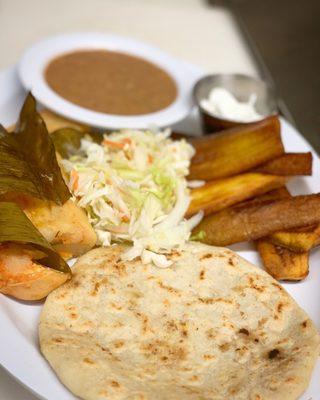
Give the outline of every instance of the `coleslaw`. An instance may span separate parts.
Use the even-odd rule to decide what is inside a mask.
[[[105,135],[101,144],[97,144],[88,137],[81,140],[81,145],[78,151],[68,159],[63,159],[62,164],[69,177],[68,185],[78,205],[84,209],[97,234],[99,245],[107,246],[113,243],[128,242],[132,245],[123,255],[123,260],[130,260],[140,257],[143,263],[153,262],[156,266],[165,268],[172,264],[165,256],[174,249],[181,248],[190,237],[191,231],[200,221],[202,217],[201,212],[187,220],[183,218],[190,204],[190,191],[186,180],[194,150],[192,146],[184,140],[175,141],[171,139],[169,130],[159,132],[131,130],[125,130]],[[195,185],[202,184],[196,181]]]

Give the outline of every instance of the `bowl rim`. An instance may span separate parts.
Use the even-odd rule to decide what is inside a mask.
[[[189,114],[194,104],[192,94],[193,87],[196,81],[205,74],[201,68],[178,59],[155,47],[135,39],[110,33],[92,32],[76,32],[52,36],[36,43],[25,51],[18,64],[18,74],[23,85],[27,90],[31,90],[33,94],[42,105],[64,117],[95,127],[105,129],[115,129],[128,128],[145,129],[154,124],[163,127],[168,126],[181,120]],[[64,53],[80,50],[80,49],[107,50],[122,52],[136,56],[155,64],[166,71],[173,79],[177,87],[177,97],[168,107],[153,113],[129,116],[101,113],[76,105],[61,97],[49,87],[44,76],[44,71],[49,62],[56,57]]]

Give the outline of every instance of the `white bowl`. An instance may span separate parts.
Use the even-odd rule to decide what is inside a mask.
[[[46,107],[63,116],[95,127],[112,129],[127,128],[145,128],[153,124],[160,126],[167,126],[176,122],[187,116],[193,106],[192,90],[195,83],[204,73],[200,68],[179,60],[153,47],[138,41],[112,34],[90,33],[76,33],[54,36],[37,43],[28,49],[23,55],[18,66],[18,72],[25,89],[31,90],[36,99]],[[63,53],[70,52],[79,49],[102,49],[123,52],[143,58],[157,65],[167,71],[176,82],[178,92],[176,100],[168,107],[157,112],[136,116],[123,116],[108,114],[92,111],[74,104],[64,99],[51,89],[44,79],[44,70],[50,61]]]

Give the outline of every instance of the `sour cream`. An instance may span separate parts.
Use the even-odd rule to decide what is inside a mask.
[[[262,119],[265,117],[258,113],[255,108],[255,104],[258,97],[254,94],[251,94],[247,102],[241,102],[236,99],[233,94],[223,88],[217,87],[211,90],[207,99],[202,99],[200,103],[204,110],[216,117],[220,118],[244,123],[257,121]]]

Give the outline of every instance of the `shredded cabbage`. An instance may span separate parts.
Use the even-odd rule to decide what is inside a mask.
[[[68,185],[78,205],[84,208],[96,232],[100,245],[107,246],[115,242],[128,242],[132,244],[131,248],[123,254],[123,260],[130,260],[140,257],[143,263],[153,262],[156,266],[166,268],[172,264],[165,256],[174,249],[181,248],[190,237],[191,231],[196,224],[200,222],[203,214],[199,213],[187,221],[184,217],[190,203],[190,193],[186,177],[189,172],[190,161],[194,153],[193,147],[184,140],[171,141],[169,129],[161,132],[125,130],[105,135],[101,145],[95,143],[88,138],[82,139],[79,151],[68,159],[63,160],[62,164],[69,177]],[[195,186],[199,185],[200,182],[195,182]]]

